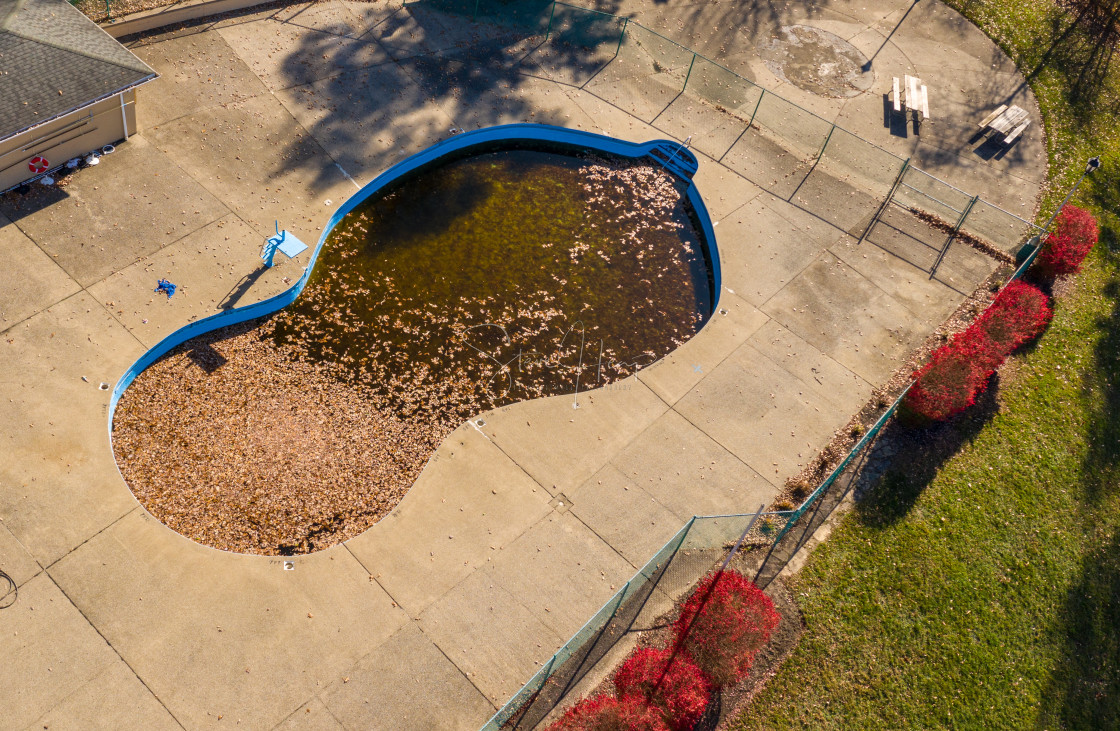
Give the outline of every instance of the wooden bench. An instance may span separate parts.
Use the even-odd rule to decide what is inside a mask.
[[[906,107],[915,113],[922,112],[924,119],[928,119],[928,103],[926,86],[922,84],[920,78],[907,75],[905,76],[906,86]]]
[[[991,123],[1008,109],[1007,105],[1001,105],[981,121],[978,126],[982,129],[988,128]]]
[[[904,75],[904,79],[901,85],[898,77],[893,77],[893,107],[895,112],[901,112],[905,110],[914,112],[916,116],[920,112],[922,119],[929,119],[928,94],[926,85],[922,84],[920,78]]]
[[[1025,131],[1030,124],[1030,120],[1028,118],[1018,126],[1009,134],[1004,138],[1003,143],[1005,145],[1010,145]]]

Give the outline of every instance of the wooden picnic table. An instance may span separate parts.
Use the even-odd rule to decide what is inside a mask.
[[[906,110],[915,113],[915,120],[920,112],[923,119],[929,119],[927,88],[918,77],[907,75],[903,76],[902,91],[900,95],[900,83],[898,77],[893,78],[894,111],[901,112],[904,104]]]
[[[1016,105],[1001,105],[981,121],[979,126],[986,131],[991,131],[1004,136],[1004,144],[1009,145],[1030,125],[1029,113],[1024,109]]]
[[[1017,126],[1029,116],[1027,110],[1015,105],[1002,107],[1002,111],[998,110],[996,116],[988,121],[986,127],[994,131],[1004,134],[1008,134]]]

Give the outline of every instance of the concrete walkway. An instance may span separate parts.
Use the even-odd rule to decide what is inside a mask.
[[[297,275],[306,255],[249,281],[274,218],[310,242],[336,206],[385,167],[447,135],[449,129],[516,121],[549,122],[643,140],[694,134],[692,118],[641,108],[627,78],[581,78],[579,65],[534,57],[532,44],[487,26],[394,2],[354,3],[335,0],[252,13],[133,42],[133,50],[163,75],[140,94],[140,133],[66,187],[0,205],[0,238],[7,260],[0,284],[0,417],[5,429],[0,478],[0,565],[19,585],[18,601],[0,612],[0,684],[5,690],[4,725],[23,727],[477,728],[693,514],[748,512],[770,499],[995,264],[964,245],[953,247],[932,279],[918,249],[852,237],[873,199],[821,170],[790,192],[746,153],[716,162],[701,149],[698,181],[717,226],[724,282],[719,311],[699,335],[660,363],[607,390],[536,401],[481,415],[485,425],[465,424],[448,438],[405,500],[387,519],[345,545],[292,561],[227,554],[194,544],[159,524],[138,505],[115,467],[107,429],[108,383],[168,332],[221,306],[264,299]],[[986,160],[966,144],[979,111],[1012,99],[1037,114],[1037,106],[1010,61],[974,27],[940,4],[841,0],[780,9],[771,3],[613,2],[608,9],[637,19],[963,188],[1030,218],[1046,171],[1042,132],[1036,123],[1008,154]],[[753,50],[779,26],[804,22],[836,33],[875,59],[876,81],[868,92],[844,100],[816,96],[776,77]],[[935,117],[918,136],[896,136],[883,124],[882,95],[902,72],[919,73],[929,86]],[[160,276],[181,286],[170,302],[150,292]],[[667,130],[670,117],[689,126]]]

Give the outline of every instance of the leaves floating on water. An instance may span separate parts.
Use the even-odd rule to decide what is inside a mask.
[[[173,529],[209,546],[251,553],[302,553],[327,547],[363,531],[397,505],[445,436],[472,415],[519,400],[592,389],[631,375],[674,349],[696,332],[712,308],[708,270],[677,179],[648,164],[524,151],[504,151],[458,160],[413,178],[355,209],[329,236],[308,286],[297,302],[270,318],[219,330],[187,342],[142,373],[125,393],[115,415],[114,444],[122,471],[142,504]]]

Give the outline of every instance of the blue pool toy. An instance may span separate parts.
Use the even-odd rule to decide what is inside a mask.
[[[175,293],[177,286],[165,279],[158,279],[157,286],[153,292],[165,294],[169,300]]]

